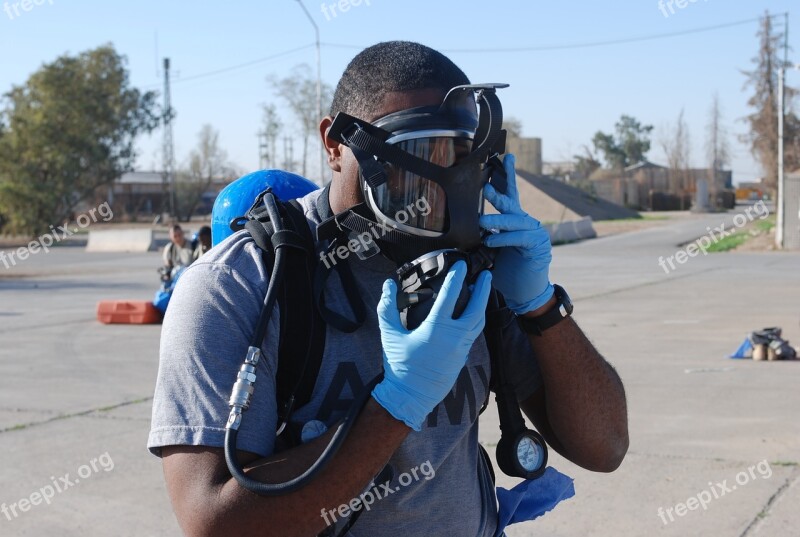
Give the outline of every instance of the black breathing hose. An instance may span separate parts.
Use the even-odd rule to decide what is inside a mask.
[[[231,410],[226,427],[225,444],[225,460],[231,474],[241,486],[252,492],[264,496],[275,496],[287,494],[308,484],[324,469],[341,447],[370,396],[373,388],[381,381],[383,374],[379,375],[369,383],[351,406],[343,420],[318,459],[300,475],[284,483],[264,483],[249,477],[237,458],[237,437],[243,414],[249,407],[251,397],[254,390],[256,365],[261,358],[260,350],[277,297],[277,286],[283,277],[285,269],[282,247],[276,245],[274,266],[270,279],[255,334],[244,363],[241,367],[230,400]],[[263,199],[275,234],[284,231],[279,211],[273,195],[269,192]]]
[[[306,470],[300,475],[284,483],[269,484],[258,481],[247,476],[241,465],[236,458],[236,440],[238,431],[230,428],[226,429],[225,444],[225,456],[229,471],[241,486],[257,494],[264,496],[276,496],[288,494],[309,484],[329,463],[341,447],[352,428],[358,416],[368,400],[373,389],[383,377],[380,375],[366,386],[363,392],[350,408],[342,422],[317,460]]]

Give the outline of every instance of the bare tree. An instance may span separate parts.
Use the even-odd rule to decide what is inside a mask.
[[[205,123],[198,134],[198,143],[196,147],[190,154],[187,168],[178,172],[176,179],[176,193],[179,218],[185,221],[189,220],[202,200],[203,194],[207,192],[215,180],[233,179],[236,172],[235,167],[228,162],[227,153],[219,145],[219,132],[210,125]]]
[[[316,94],[316,78],[312,76],[311,68],[304,63],[293,68],[291,74],[285,78],[279,79],[274,76],[268,77],[268,81],[280,97],[286,102],[298,121],[303,141],[302,162],[302,175],[307,177],[307,167],[309,140],[315,135],[321,118],[317,117]],[[321,89],[323,110],[329,109],[332,98],[332,90],[330,86],[323,83]]]
[[[266,146],[264,155],[266,155],[267,167],[273,167],[277,166],[276,141],[280,134],[283,126],[278,115],[274,104],[263,105],[262,133],[265,139]]]
[[[587,145],[583,144],[581,148],[583,151],[584,155],[576,154],[573,157],[576,171],[581,179],[588,179],[597,169],[601,168],[602,164]]]
[[[688,189],[688,184],[691,152],[690,147],[690,133],[684,117],[684,111],[682,108],[674,125],[668,124],[662,127],[659,142],[667,158],[671,186],[677,194],[685,194]]]
[[[779,58],[780,49],[785,46],[785,34],[774,29],[771,16],[767,12],[762,19],[758,33],[760,46],[758,55],[751,60],[756,65],[753,71],[742,71],[747,78],[744,88],[753,87],[754,93],[747,104],[756,111],[744,118],[751,131],[741,137],[742,141],[749,144],[752,153],[761,165],[765,174],[765,185],[774,195],[777,185],[778,155],[778,137],[777,133],[778,111],[778,70],[787,63]],[[800,153],[796,144],[792,143],[800,134],[800,120],[792,111],[792,101],[797,93],[797,89],[786,86],[784,96],[787,113],[785,119],[785,138],[788,142],[786,146],[785,165],[790,170],[800,167]]]
[[[712,203],[716,204],[716,195],[723,186],[721,182],[719,173],[725,166],[729,164],[729,151],[728,135],[722,120],[722,110],[718,95],[716,92],[713,97],[708,117],[706,147],[708,161],[709,175],[709,184]]]

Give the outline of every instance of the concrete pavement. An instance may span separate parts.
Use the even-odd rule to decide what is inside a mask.
[[[732,215],[702,215],[683,219],[661,227],[556,248],[551,278],[568,289],[576,305],[576,319],[624,379],[628,396],[631,448],[622,468],[610,475],[583,471],[550,451],[552,465],[575,478],[576,496],[539,520],[510,528],[509,536],[644,535],[787,536],[799,533],[800,467],[800,363],[759,363],[726,359],[750,330],[778,324],[792,343],[800,345],[800,253],[700,254],[666,275],[657,258],[674,255],[679,246],[726,222],[730,230]],[[87,254],[81,248],[60,247],[32,257],[8,270],[0,265],[0,503],[11,504],[57,483],[66,488],[45,502],[10,517],[0,514],[0,535],[108,535],[163,536],[180,534],[164,489],[160,462],[145,451],[160,331],[158,326],[102,326],[93,319],[97,300],[116,298],[151,299],[157,285],[158,254]],[[706,508],[675,515],[676,505],[715,489],[724,480],[738,488],[708,502]],[[492,451],[500,432],[492,408],[482,418],[481,441]],[[659,517],[658,508],[672,509],[673,521]],[[742,485],[735,482],[748,468],[755,467]],[[500,484],[510,488],[516,481],[500,476]]]

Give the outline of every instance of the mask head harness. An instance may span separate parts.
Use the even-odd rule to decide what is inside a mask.
[[[361,185],[366,201],[324,223],[318,231],[320,238],[335,236],[334,228],[359,233],[370,232],[385,255],[400,264],[432,251],[450,248],[468,251],[478,247],[482,241],[479,220],[483,204],[482,188],[490,180],[499,191],[504,192],[506,178],[499,157],[505,150],[505,132],[502,128],[502,108],[495,91],[508,84],[461,85],[449,90],[441,105],[412,108],[390,114],[370,123],[341,112],[336,115],[327,135],[351,148],[359,164]]]

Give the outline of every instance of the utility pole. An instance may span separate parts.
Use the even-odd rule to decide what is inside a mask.
[[[168,211],[171,216],[176,216],[177,212],[174,183],[174,152],[172,123],[173,113],[171,105],[170,80],[170,59],[165,57],[163,61],[164,73],[164,110],[163,115],[164,127],[162,152],[163,160],[162,193],[168,189],[169,208]],[[167,196],[162,196],[162,209],[167,202]]]
[[[778,184],[777,207],[776,230],[776,247],[783,250],[784,242],[784,210],[785,206],[784,193],[784,90],[785,66],[781,65],[778,71]]]
[[[321,56],[320,35],[318,26],[313,19],[301,0],[296,0],[313,26],[315,33],[316,51],[317,73],[316,89],[317,111],[317,121],[322,120],[321,82]],[[322,147],[319,152],[319,162],[320,184],[325,187],[324,170],[324,157]]]

